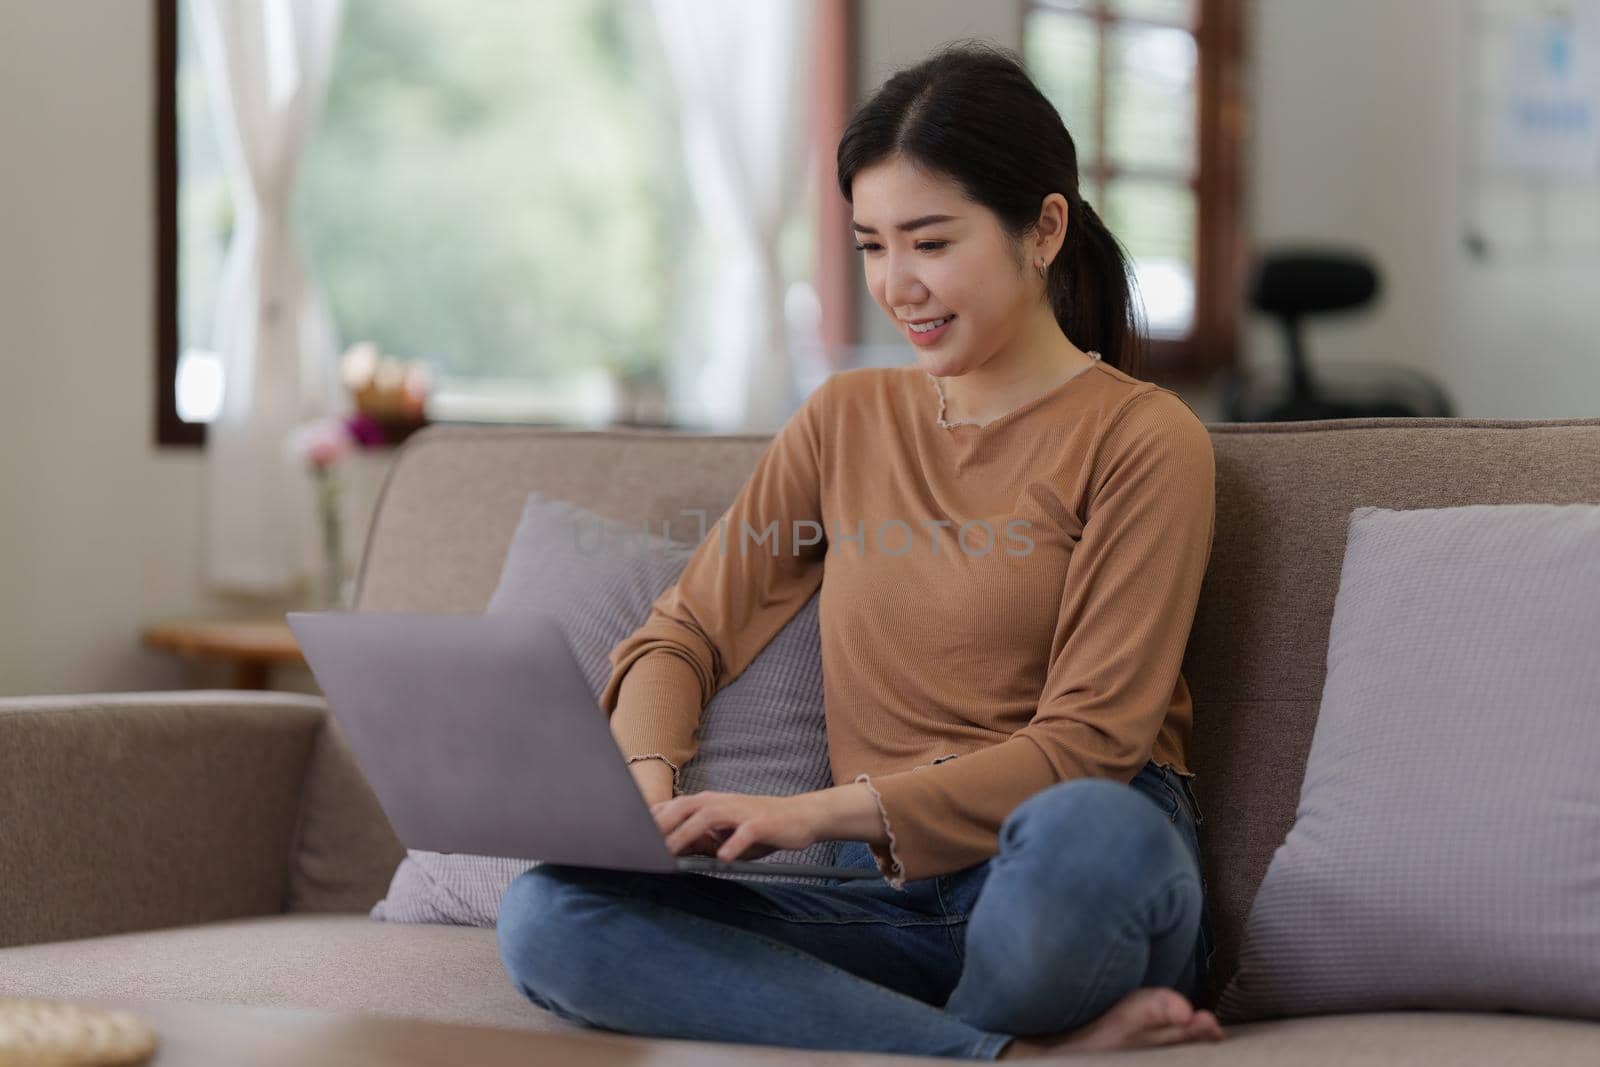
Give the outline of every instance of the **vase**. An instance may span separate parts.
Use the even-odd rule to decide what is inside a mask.
[[[322,573],[320,599],[325,610],[343,610],[348,608],[348,591],[346,587],[339,505],[340,489],[337,473],[329,466],[317,467],[319,512],[322,536]]]

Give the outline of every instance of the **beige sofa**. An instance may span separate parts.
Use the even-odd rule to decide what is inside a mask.
[[[0,699],[0,996],[157,997],[343,1009],[532,1029],[574,1029],[520,998],[502,971],[492,929],[387,925],[366,918],[404,853],[316,698],[221,691]],[[1229,977],[1252,896],[1291,823],[1320,697],[1328,633],[1350,509],[1363,504],[1399,508],[1518,502],[1600,502],[1600,421],[1367,420],[1211,426],[1219,476],[1215,547],[1184,669],[1196,700],[1195,764],[1207,874],[1219,939],[1214,978]],[[396,455],[365,548],[357,598],[359,611],[481,612],[490,596],[526,494],[535,489],[628,521],[668,518],[691,506],[721,513],[751,470],[767,438],[436,426],[413,437]],[[1600,1024],[1524,1016],[1393,1013],[1240,1023],[1218,1047],[1184,1046],[1137,1054],[1162,1064],[1600,1063]],[[852,1053],[828,1062],[872,1061]]]

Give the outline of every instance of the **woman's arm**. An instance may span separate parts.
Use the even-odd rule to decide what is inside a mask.
[[[657,757],[640,759],[629,764],[629,770],[648,806],[672,799],[674,793],[674,769],[665,761]]]
[[[821,583],[826,542],[803,543],[795,530],[804,519],[822,530],[821,509],[824,412],[831,380],[825,380],[775,435],[725,514],[707,531],[674,584],[658,595],[645,622],[613,648],[609,657],[612,670],[598,701],[625,757],[653,755],[681,771],[698,749],[697,731],[703,711],[716,692],[737,678],[776,634],[802,609]]]

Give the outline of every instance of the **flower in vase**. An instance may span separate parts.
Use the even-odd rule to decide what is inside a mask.
[[[384,428],[374,416],[366,412],[359,412],[346,418],[344,424],[350,437],[362,448],[379,447],[385,444],[387,439]]]
[[[356,420],[336,417],[324,417],[302,425],[291,433],[286,443],[289,453],[299,462],[309,468],[317,484],[317,503],[322,535],[323,571],[321,596],[326,607],[333,608],[345,607],[344,570],[339,506],[340,488],[334,467],[351,451],[365,444],[368,427],[353,424]]]
[[[324,417],[305,424],[295,429],[289,436],[288,446],[291,453],[297,460],[312,467],[314,471],[325,471],[344,457],[360,442],[345,419],[336,417]]]

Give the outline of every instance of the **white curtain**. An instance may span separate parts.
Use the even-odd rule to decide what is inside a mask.
[[[190,0],[210,99],[235,211],[234,231],[223,270],[213,345],[222,362],[224,389],[221,410],[206,432],[205,577],[213,589],[269,597],[294,591],[317,566],[315,498],[309,473],[286,454],[285,441],[297,423],[336,411],[341,399],[337,370],[337,338],[325,306],[309,281],[294,248],[290,211],[297,166],[324,97],[342,13],[342,0]]]
[[[810,0],[653,0],[653,11],[678,96],[687,166],[696,201],[714,237],[716,276],[705,292],[705,320],[710,328],[710,351],[699,385],[700,401],[714,430],[775,431],[792,412],[796,378],[785,338],[784,289],[777,258],[777,238],[807,179],[814,5]]]

